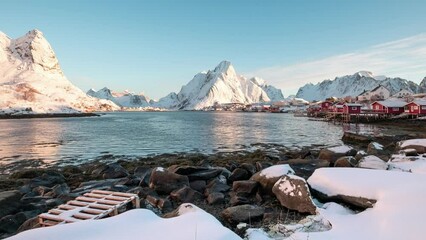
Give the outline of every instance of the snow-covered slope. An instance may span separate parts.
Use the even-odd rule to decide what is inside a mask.
[[[266,83],[258,83],[254,81],[246,79],[245,77],[237,75],[234,68],[231,63],[227,61],[223,61],[212,71],[198,73],[187,85],[183,86],[178,94],[172,93],[156,102],[151,102],[155,106],[159,106],[173,109],[190,110],[196,109],[194,110],[202,109],[209,106],[212,106],[216,103],[242,103],[246,104],[260,102],[268,102],[272,100],[268,95],[267,91],[276,95],[271,95],[272,99],[276,99],[280,98],[277,89],[267,85]]]
[[[341,77],[337,77],[333,80],[325,80],[315,85],[311,83],[300,88],[296,96],[308,100],[322,100],[329,97],[336,97],[357,96],[365,90],[370,90],[380,85],[384,86],[390,90],[392,95],[403,89],[410,90],[415,93],[421,91],[420,87],[414,82],[399,78],[388,78],[381,76],[376,77],[371,72],[363,71],[362,72],[358,72],[353,75],[349,75]]]
[[[8,113],[21,112],[24,110],[28,113],[69,113],[112,110],[118,109],[118,106],[111,102],[106,100],[101,100],[87,96],[86,94],[67,80],[60,67],[59,62],[53,50],[41,32],[37,30],[32,30],[22,37],[17,39],[11,39],[1,32],[0,33],[0,113]]]
[[[426,77],[424,77],[422,81],[421,81],[419,85],[421,89],[421,93],[426,93]]]
[[[136,94],[126,91],[122,93],[114,92],[112,92],[109,88],[105,87],[97,91],[91,88],[87,93],[87,94],[96,98],[109,100],[122,107],[130,108],[134,108],[145,107],[149,106],[149,100],[145,95],[141,94]]]
[[[257,77],[253,77],[255,78],[251,78],[250,81],[262,88],[265,91],[272,102],[281,101],[285,100],[285,99],[281,90],[274,87],[275,86],[269,85],[267,84],[265,80]]]

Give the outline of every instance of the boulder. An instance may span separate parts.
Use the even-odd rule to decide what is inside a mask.
[[[172,172],[170,172],[160,167],[156,167],[158,168],[153,169],[151,174],[149,186],[152,190],[153,189],[160,194],[169,194],[173,191],[177,189],[181,188],[185,186],[189,186],[189,181],[187,176],[180,175]]]
[[[233,194],[231,197],[230,201],[230,205],[233,206],[248,204],[250,203],[249,199],[245,198],[247,197],[240,196]]]
[[[4,192],[0,192],[0,218],[16,211],[20,206],[21,193],[18,191],[2,191]]]
[[[342,141],[345,143],[357,144],[366,145],[370,142],[371,142],[371,137],[359,134],[357,134],[349,132],[344,132],[344,134],[342,138]]]
[[[244,204],[246,205],[241,205],[229,207],[222,211],[221,216],[223,219],[229,223],[233,224],[237,224],[242,222],[249,223],[263,218],[263,215],[265,211],[263,207],[255,205]]]
[[[203,193],[205,191],[206,187],[206,181],[202,180],[198,180],[190,182],[190,187],[196,191],[197,191],[201,193]]]
[[[260,171],[273,165],[272,163],[268,162],[258,162],[260,161],[256,162],[256,170],[259,171]]]
[[[376,156],[370,155],[362,158],[358,163],[357,167],[362,168],[374,169],[387,170],[388,166],[388,165],[386,162]]]
[[[225,195],[223,193],[219,192],[214,192],[210,194],[209,194],[207,198],[207,200],[208,204],[213,205],[219,204],[223,204],[225,201]]]
[[[133,175],[141,179],[140,180],[139,186],[145,187],[149,185],[149,181],[151,172],[152,172],[152,168],[140,166],[139,166],[135,168],[134,171]]]
[[[17,233],[28,230],[41,227],[40,226],[38,216],[28,219],[18,228]]]
[[[62,183],[64,184],[59,184],[54,186],[50,191],[43,195],[44,196],[48,196],[54,198],[59,197],[57,196],[68,194],[70,191],[70,189],[66,183]]]
[[[272,195],[272,189],[277,180],[281,178],[283,176],[289,174],[293,174],[295,173],[293,169],[287,164],[281,164],[279,165],[275,165],[262,170],[262,171],[258,172],[251,177],[250,180],[253,180],[259,183],[263,191],[264,192],[268,194]]]
[[[356,161],[358,161],[362,159],[364,157],[369,155],[364,151],[358,151],[356,155],[355,156]]]
[[[40,176],[32,179],[25,185],[27,185],[32,189],[39,186],[50,187],[52,187],[57,184],[61,184],[65,182],[65,177],[61,174],[57,172],[51,171],[44,173]]]
[[[246,169],[242,168],[236,168],[231,174],[228,179],[231,182],[242,180],[246,180],[250,178],[251,176],[251,175]]]
[[[80,195],[91,191],[92,190],[96,189],[97,190],[109,190],[121,179],[107,179],[105,180],[95,180],[86,182],[82,182],[79,186],[79,187],[73,190],[72,189],[72,193],[80,194]]]
[[[299,177],[294,175],[289,174],[279,179],[275,184],[272,190],[276,197],[280,201],[281,205],[289,209],[299,211],[297,212],[303,213],[316,214],[316,207],[313,202],[308,186],[305,179]]]
[[[334,163],[334,167],[354,167],[356,166],[358,162],[354,157],[350,156],[344,156],[346,157],[342,157],[335,161],[337,162]]]
[[[372,208],[377,201],[373,199],[363,198],[365,197],[352,196],[344,195],[340,194],[332,196],[328,196],[327,194],[323,193],[318,189],[312,189],[312,192],[316,197],[317,198],[323,202],[331,202],[342,203],[346,205],[353,206],[351,207],[363,209]]]
[[[250,175],[250,176],[256,173],[257,171],[257,169],[255,165],[248,163],[242,163],[239,167],[246,170]]]
[[[326,160],[330,162],[332,164],[334,164],[336,160],[342,157],[346,156],[353,155],[353,150],[351,147],[344,145],[340,146],[322,149],[319,154],[318,158],[322,160]]]
[[[376,142],[372,142],[368,145],[367,150],[367,154],[370,155],[381,155],[385,154],[384,146]]]
[[[244,196],[246,197],[251,195],[255,193],[256,192],[259,185],[258,182],[251,180],[246,180],[244,181],[237,181],[233,182],[232,189],[232,190],[236,195],[240,196]]]
[[[127,177],[129,174],[127,170],[122,167],[119,163],[112,163],[105,165],[98,168],[93,171],[92,172],[93,175],[102,177],[104,179],[111,179]]]
[[[406,149],[398,151],[400,152],[398,153],[403,154],[408,157],[415,157],[419,155],[416,150],[417,149],[412,149],[408,148]]]
[[[212,179],[218,176],[222,173],[222,169],[218,168],[201,167],[193,166],[173,166],[168,169],[169,171],[180,175],[184,175],[187,176],[190,181],[199,180],[205,180],[207,181]]]
[[[218,179],[215,179],[211,181],[206,187],[204,194],[206,196],[210,195],[211,193],[218,192],[224,193],[230,190],[230,186],[222,182]]]
[[[397,143],[397,150],[412,149],[414,149],[420,154],[426,153],[426,139],[411,139],[409,140],[401,141]]]
[[[15,233],[18,229],[27,219],[26,215],[23,213],[21,212],[13,215],[9,215],[5,216],[0,219],[0,233]]]
[[[170,196],[172,199],[182,203],[192,203],[196,200],[199,200],[203,198],[203,195],[200,193],[187,186],[185,186],[181,188],[174,191],[170,193]]]

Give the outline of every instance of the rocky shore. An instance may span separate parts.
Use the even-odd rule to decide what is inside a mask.
[[[375,199],[345,196],[344,195],[329,197],[319,191],[310,188],[306,181],[316,169],[324,167],[354,167],[384,169],[389,167],[388,161],[395,152],[401,149],[395,139],[384,138],[374,139],[354,134],[345,134],[343,140],[347,145],[332,147],[309,147],[296,150],[276,147],[272,150],[265,148],[251,152],[218,153],[209,155],[197,154],[166,154],[150,157],[144,157],[137,160],[98,161],[75,166],[70,166],[18,171],[0,178],[0,237],[4,238],[29,229],[38,227],[37,215],[66,202],[84,193],[97,189],[136,193],[141,199],[141,207],[150,209],[161,217],[173,217],[173,211],[182,203],[193,203],[211,214],[242,237],[247,227],[264,227],[279,223],[286,224],[295,223],[309,215],[314,214],[316,208],[313,202],[313,198],[323,201],[333,201],[341,203],[355,211],[361,211],[374,205]],[[424,149],[417,149],[404,152],[408,156],[418,156]]]

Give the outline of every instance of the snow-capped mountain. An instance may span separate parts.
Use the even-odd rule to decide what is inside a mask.
[[[122,93],[114,92],[112,92],[109,88],[105,87],[97,91],[93,89],[91,89],[86,93],[89,95],[96,98],[109,100],[122,107],[130,108],[134,108],[145,107],[149,106],[149,98],[142,94],[136,94],[126,91]]]
[[[272,102],[281,101],[285,100],[285,99],[281,90],[274,87],[275,86],[269,85],[268,85],[264,79],[257,77],[253,77],[255,78],[251,78],[250,81],[262,88],[265,91]]]
[[[317,100],[323,100],[329,97],[344,97],[349,96],[356,97],[364,91],[370,90],[380,85],[384,86],[391,91],[392,95],[403,89],[407,89],[415,93],[421,92],[421,88],[416,83],[400,78],[390,78],[382,76],[375,76],[370,72],[362,71],[354,74],[341,77],[337,77],[333,80],[325,80],[316,84],[309,83],[299,89],[296,96],[310,101]]]
[[[107,100],[101,100],[87,96],[86,94],[67,80],[60,67],[59,62],[52,48],[41,32],[37,30],[32,30],[22,37],[15,39],[11,39],[0,31],[0,113],[11,113],[23,111],[30,113],[68,113],[111,110],[119,109],[117,105]]]
[[[422,94],[423,93],[426,93],[426,77],[424,77],[422,81],[421,81],[419,85],[421,89]]]
[[[234,68],[231,63],[227,61],[223,61],[212,71],[198,73],[187,85],[183,86],[178,94],[172,93],[161,99],[157,102],[152,102],[153,106],[185,110],[196,110],[211,106],[217,103],[221,104],[226,103],[242,103],[247,104],[259,102],[269,102],[273,99],[283,99],[281,91],[273,87],[266,84],[263,80],[257,79],[251,79],[249,80],[242,76],[237,75]]]

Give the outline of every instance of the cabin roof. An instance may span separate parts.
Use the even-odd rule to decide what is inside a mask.
[[[421,106],[426,106],[426,99],[421,99],[412,101],[414,103]]]
[[[387,100],[383,101],[377,101],[372,104],[377,103],[386,107],[403,107],[408,104],[407,103],[403,101],[395,100]]]
[[[362,104],[354,103],[345,103],[344,105],[351,107],[362,107],[363,105]]]

